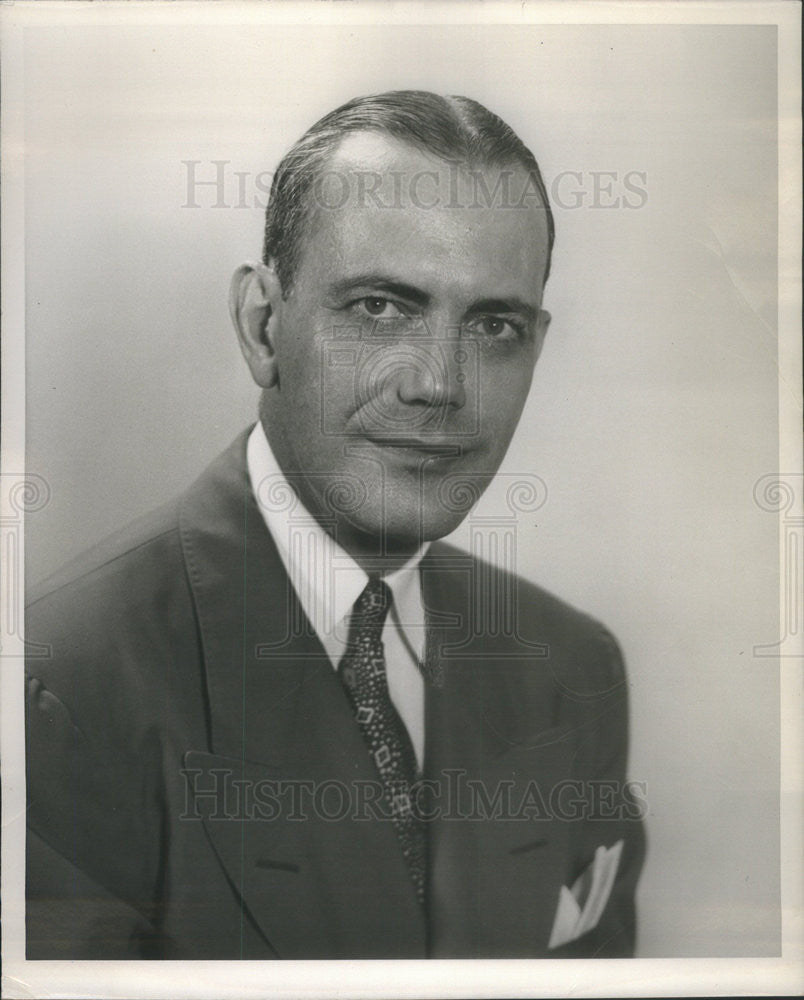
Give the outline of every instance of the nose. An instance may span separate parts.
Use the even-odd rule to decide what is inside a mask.
[[[397,373],[396,388],[398,399],[407,406],[419,406],[429,410],[461,409],[466,403],[466,371],[467,353],[457,337],[444,337],[424,336],[405,345],[406,356]]]

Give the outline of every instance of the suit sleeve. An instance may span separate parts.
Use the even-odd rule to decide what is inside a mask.
[[[136,959],[147,957],[150,944],[156,942],[155,929],[141,913],[113,895],[104,887],[54,849],[30,828],[26,840],[27,870],[26,913],[26,956],[27,960]]]
[[[601,656],[596,693],[589,697],[585,709],[586,718],[579,748],[579,759],[584,777],[585,814],[583,822],[575,823],[573,861],[567,880],[568,888],[593,865],[596,851],[599,847],[612,848],[622,840],[622,848],[613,886],[597,926],[552,953],[556,957],[633,957],[636,939],[635,890],[645,856],[644,811],[644,785],[628,780],[626,769],[629,743],[629,721],[628,690],[621,652],[615,639],[601,626],[600,644]]]
[[[127,757],[86,737],[65,704],[36,677],[26,678],[27,783],[28,815],[26,885],[26,950],[28,958],[146,958],[157,937],[154,920],[154,890],[159,874],[159,861],[147,847],[147,827],[155,821],[158,810],[143,767],[129,767]],[[129,803],[134,802],[141,807],[135,815]]]

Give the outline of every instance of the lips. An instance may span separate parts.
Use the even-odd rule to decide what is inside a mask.
[[[413,451],[435,457],[456,457],[465,453],[466,447],[463,442],[435,435],[423,437],[396,435],[367,435],[369,442],[379,447],[404,451]]]

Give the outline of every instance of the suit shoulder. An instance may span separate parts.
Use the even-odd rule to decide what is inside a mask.
[[[435,543],[431,548],[434,558],[445,565],[464,566],[459,570],[464,580],[474,581],[475,595],[483,604],[507,608],[508,619],[492,642],[499,644],[507,642],[514,647],[534,650],[534,663],[547,663],[557,683],[581,695],[598,695],[621,686],[626,682],[621,650],[615,637],[603,623],[532,581],[444,543]]]
[[[176,579],[176,560],[181,561],[180,510],[186,510],[188,502],[207,504],[202,516],[213,522],[226,514],[226,498],[233,494],[242,505],[247,429],[184,491],[165,504],[145,514],[81,554],[27,592],[27,605],[30,609],[45,600],[55,598],[61,590],[73,591],[82,584],[101,579],[113,585],[120,579],[127,580],[132,572],[151,574],[156,581],[160,575],[167,579]]]
[[[175,651],[194,644],[192,602],[186,577],[176,514],[176,504],[170,504],[142,518],[92,548],[39,585],[30,596],[25,615],[26,637],[34,647],[47,649],[47,656],[28,655],[27,671],[43,680],[52,690],[68,695],[80,678],[91,675],[91,683],[84,688],[136,682],[134,676],[146,670],[157,673],[163,663],[176,659]]]
[[[53,770],[54,755],[63,761],[63,768],[99,767],[118,768],[122,774],[135,759],[152,761],[169,733],[193,733],[195,742],[203,741],[206,727],[203,661],[193,599],[187,579],[175,509],[167,508],[143,519],[99,546],[51,579],[25,613],[25,636],[30,645],[25,664],[29,687],[26,716],[30,786],[42,787],[43,776]]]
[[[174,500],[144,515],[87,549],[31,588],[27,596],[26,604],[30,608],[49,598],[55,598],[60,591],[99,576],[110,579],[117,573],[126,574],[137,561],[146,562],[151,558],[162,556],[177,536],[178,516],[178,501]]]

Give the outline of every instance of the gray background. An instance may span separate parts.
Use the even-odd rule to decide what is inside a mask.
[[[640,26],[201,28],[35,28],[26,33],[27,469],[47,479],[53,496],[26,524],[27,577],[34,582],[89,544],[181,489],[255,414],[256,396],[230,330],[226,302],[229,274],[242,259],[259,255],[262,221],[256,179],[317,116],[359,92],[414,86],[476,97],[508,120],[536,152],[549,185],[570,170],[558,188],[556,255],[545,301],[554,318],[527,409],[502,471],[538,474],[547,486],[546,504],[517,522],[519,571],[604,620],[621,640],[630,667],[633,720],[631,777],[647,783],[649,854],[640,892],[640,956],[772,955],[779,949],[778,676],[775,661],[753,656],[753,646],[779,639],[777,519],[753,501],[754,482],[778,468],[776,329],[776,28]],[[645,205],[631,210],[594,195],[594,171],[612,171],[615,198],[629,170],[647,173]],[[215,176],[211,160],[226,160],[223,208],[211,187],[199,188],[189,209],[186,160],[198,160],[198,178]],[[492,487],[473,519],[499,511],[501,492]],[[243,208],[234,171],[245,172]],[[455,536],[467,543],[471,520]]]

